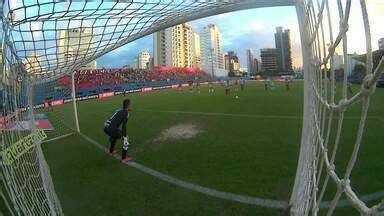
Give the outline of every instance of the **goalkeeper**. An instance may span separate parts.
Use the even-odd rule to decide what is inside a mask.
[[[124,163],[128,163],[133,158],[127,154],[129,144],[126,129],[126,125],[128,120],[130,108],[130,100],[126,98],[123,102],[123,108],[116,111],[104,124],[104,132],[109,136],[110,146],[108,153],[108,154],[112,156],[116,153],[115,146],[117,140],[123,137],[122,157],[121,162]],[[119,129],[120,125],[122,125],[122,129]]]

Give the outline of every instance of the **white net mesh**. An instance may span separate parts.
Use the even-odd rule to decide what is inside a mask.
[[[298,215],[317,214],[324,195],[324,191],[330,181],[336,183],[337,190],[327,214],[332,214],[337,204],[341,194],[345,194],[354,207],[362,213],[377,213],[384,207],[382,203],[369,208],[356,195],[350,186],[350,177],[362,140],[370,97],[374,90],[375,83],[383,69],[383,61],[373,72],[371,40],[368,17],[364,0],[359,1],[364,26],[367,51],[367,76],[360,91],[351,97],[347,97],[347,76],[345,72],[338,85],[333,67],[333,58],[336,48],[342,47],[345,58],[347,54],[347,37],[351,0],[267,0],[250,0],[246,1],[228,0],[205,1],[179,0],[138,0],[111,2],[98,1],[84,2],[36,0],[9,0],[4,2],[3,11],[3,34],[4,66],[2,84],[3,102],[2,133],[0,150],[4,151],[20,140],[24,140],[30,134],[38,134],[40,130],[33,123],[43,116],[47,116],[53,126],[53,130],[45,130],[50,140],[76,131],[73,106],[66,103],[66,113],[55,113],[54,104],[71,101],[71,78],[64,76],[83,66],[94,67],[93,60],[110,51],[139,38],[165,28],[194,19],[236,10],[258,7],[294,5],[297,9],[304,59],[305,87],[305,109],[302,142],[296,180],[291,199],[292,213]],[[6,198],[12,205],[12,211],[22,214],[62,214],[60,204],[55,194],[45,160],[40,147],[41,142],[37,137],[33,137],[34,146],[12,163],[5,163],[4,154],[1,163],[1,171]],[[353,152],[344,173],[336,173],[334,164],[343,126],[344,112],[358,101],[362,102],[362,112]],[[23,121],[30,124],[21,129],[10,129],[10,125],[19,124]],[[332,25],[334,20],[341,21],[338,28]],[[332,15],[333,8],[337,9],[337,16]],[[28,109],[38,104],[47,104],[39,106],[34,109]],[[345,63],[344,72],[349,68]],[[332,149],[330,156],[327,148]],[[339,98],[337,89],[341,89]],[[330,70],[330,76],[326,75]]]
[[[40,146],[42,139],[39,135],[41,131],[37,129],[35,122],[35,114],[32,108],[35,103],[33,96],[34,86],[26,75],[25,71],[21,65],[17,62],[8,45],[4,45],[4,67],[2,83],[3,99],[1,122],[1,127],[2,133],[0,150],[2,151],[1,170],[3,184],[7,193],[6,199],[9,199],[12,204],[10,211],[33,215],[38,214],[52,214],[61,212],[61,207],[56,197],[50,177],[48,168]]]
[[[338,1],[318,0],[316,1],[306,1],[302,7],[298,7],[299,22],[301,30],[304,61],[304,69],[306,74],[305,103],[304,123],[301,152],[296,182],[291,201],[293,212],[300,214],[317,214],[324,198],[325,192],[331,183],[335,183],[336,190],[326,214],[332,215],[340,199],[341,195],[345,195],[355,209],[365,215],[373,215],[383,213],[384,201],[370,208],[359,198],[351,186],[351,174],[357,159],[360,147],[363,142],[363,137],[371,95],[375,92],[376,83],[384,68],[384,59],[381,60],[375,70],[373,70],[371,37],[366,1],[336,0]],[[353,1],[359,9],[365,30],[366,60],[366,68],[367,74],[363,81],[360,91],[353,95],[348,95],[348,78],[349,64],[346,62],[348,58],[348,40],[349,18],[351,14],[351,5]],[[335,161],[342,136],[352,136],[342,132],[346,111],[353,106],[357,106],[361,103],[361,116],[355,136],[355,141],[349,161],[345,167],[337,167]],[[343,74],[336,74],[334,66],[334,56],[337,48],[342,50],[344,62]],[[335,26],[334,21],[338,21],[339,26]]]

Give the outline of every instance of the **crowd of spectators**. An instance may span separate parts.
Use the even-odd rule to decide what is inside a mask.
[[[138,83],[160,81],[173,81],[175,80],[186,81],[198,79],[203,80],[209,79],[209,75],[208,75],[199,69],[195,68],[186,68],[164,67],[156,67],[151,69],[134,69],[130,68],[110,69],[84,69],[76,71],[75,78],[75,86],[79,89],[84,88],[88,88],[106,85],[115,85],[129,83]],[[70,87],[70,77],[69,75],[59,78],[59,85]]]

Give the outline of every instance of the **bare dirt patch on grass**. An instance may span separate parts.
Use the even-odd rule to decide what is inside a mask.
[[[181,123],[172,126],[169,128],[162,130],[160,134],[154,141],[160,141],[171,140],[190,139],[195,137],[200,133],[204,131],[197,125],[192,123]]]

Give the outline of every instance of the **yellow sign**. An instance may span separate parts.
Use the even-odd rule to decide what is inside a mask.
[[[34,143],[35,140],[41,141],[47,138],[47,137],[46,133],[42,130],[37,130],[36,134],[30,134],[24,137],[4,150],[3,153],[4,164],[9,165],[11,164],[16,160],[35,146]]]

